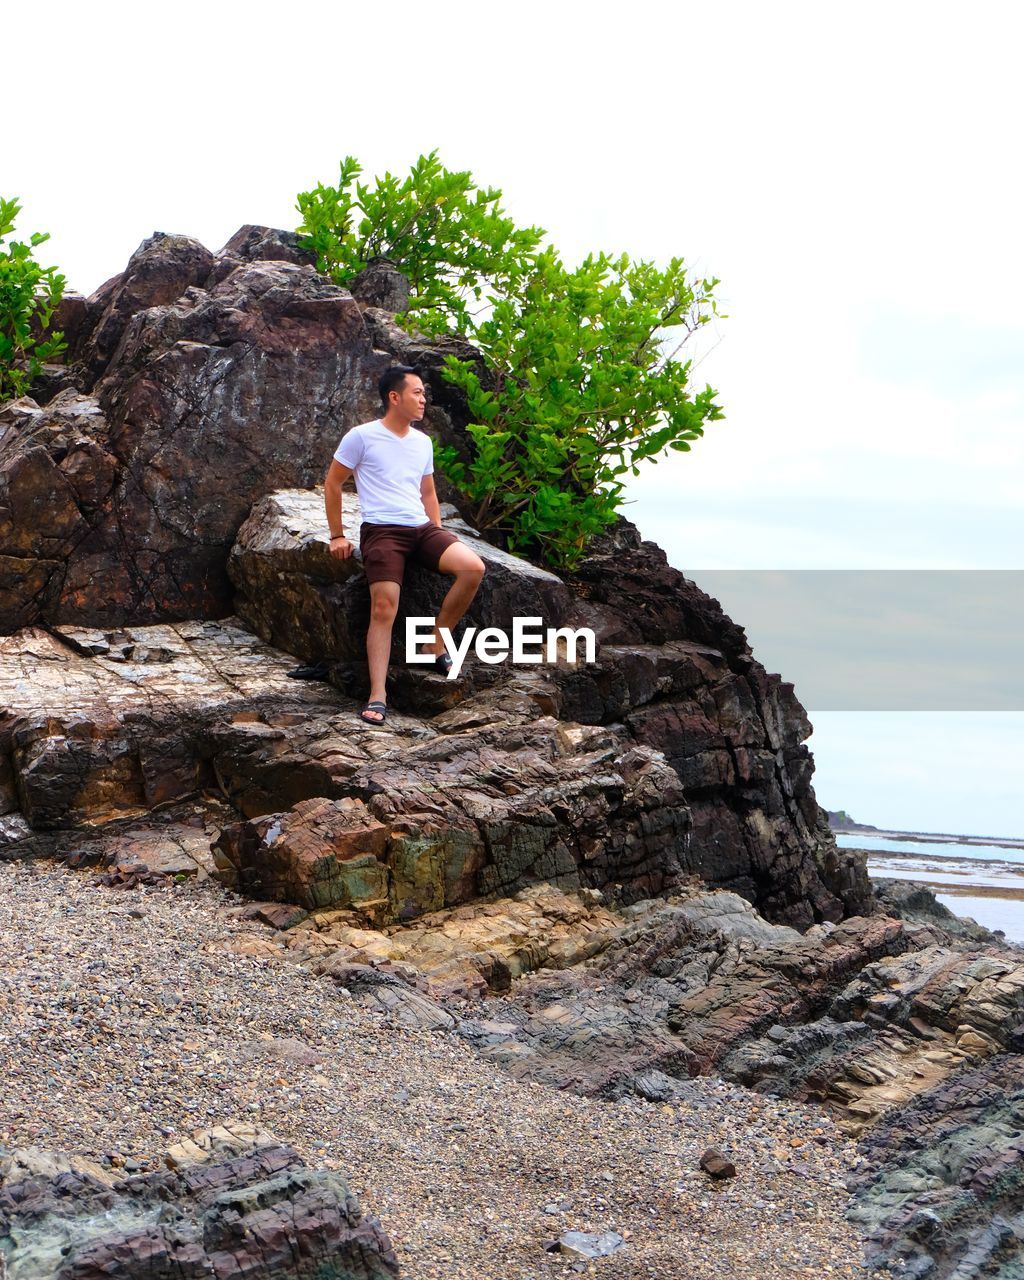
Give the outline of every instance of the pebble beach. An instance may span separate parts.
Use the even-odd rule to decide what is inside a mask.
[[[129,1172],[159,1167],[168,1148],[197,1131],[237,1119],[253,1124],[295,1147],[310,1166],[340,1169],[366,1209],[381,1218],[409,1280],[532,1280],[574,1272],[610,1277],[709,1280],[713,1277],[883,1277],[862,1265],[858,1233],[843,1217],[847,1183],[861,1157],[823,1111],[760,1095],[709,1077],[695,1081],[691,1102],[673,1107],[635,1099],[606,1103],[510,1079],[450,1033],[402,1029],[360,1006],[342,987],[278,956],[238,954],[233,945],[254,930],[230,913],[241,901],[212,882],[113,890],[96,884],[94,875],[43,862],[0,865],[0,1148],[37,1147],[83,1155]],[[625,1243],[608,1256],[587,1262],[545,1249],[568,1231],[619,1234]],[[709,1146],[719,1149],[736,1167],[736,1177],[713,1182],[698,1163]]]

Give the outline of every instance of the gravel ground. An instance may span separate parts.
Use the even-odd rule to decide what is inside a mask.
[[[709,1079],[699,1081],[700,1097],[685,1106],[596,1102],[534,1085],[514,1083],[451,1034],[403,1031],[362,1009],[328,979],[313,978],[287,960],[217,953],[209,945],[254,928],[225,914],[239,900],[213,884],[124,890],[98,888],[89,874],[41,863],[0,866],[0,1146],[38,1145],[143,1169],[155,1167],[168,1146],[192,1131],[237,1117],[254,1122],[296,1147],[310,1165],[337,1167],[391,1235],[407,1280],[532,1280],[581,1272],[612,1279],[867,1277],[855,1229],[844,1220],[845,1179],[858,1161],[856,1150],[821,1113]],[[612,1255],[586,1264],[545,1252],[543,1243],[568,1230],[621,1233],[627,1243]],[[716,1146],[737,1165],[737,1178],[713,1183],[697,1164],[707,1146]]]

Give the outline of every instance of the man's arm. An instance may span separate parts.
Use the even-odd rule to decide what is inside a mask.
[[[351,554],[352,546],[344,536],[343,523],[342,488],[344,484],[353,473],[351,469],[332,459],[324,484],[325,505],[326,515],[331,535],[331,553],[345,559]]]
[[[436,526],[441,527],[441,520],[439,502],[435,488],[433,474],[423,476],[421,480],[420,491],[425,511],[428,517]]]

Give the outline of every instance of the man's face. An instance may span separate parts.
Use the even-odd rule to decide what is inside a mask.
[[[407,374],[401,389],[394,390],[390,393],[392,397],[397,397],[396,407],[411,421],[418,421],[424,417],[426,402],[425,388],[422,380],[418,376]]]

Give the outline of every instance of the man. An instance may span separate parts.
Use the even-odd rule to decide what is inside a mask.
[[[433,454],[431,438],[411,424],[423,419],[426,401],[424,384],[418,369],[397,365],[384,372],[378,383],[384,412],[381,418],[349,429],[337,448],[325,480],[325,505],[331,535],[330,554],[346,560],[355,549],[342,530],[342,486],[350,475],[354,475],[363,515],[359,538],[364,570],[370,587],[371,619],[367,635],[367,655],[370,677],[369,699],[359,716],[368,723],[381,724],[386,718],[386,679],[393,623],[397,612],[405,565],[409,558],[438,572],[456,576],[437,615],[431,648],[437,668],[444,673],[452,666],[440,633],[441,626],[453,630],[475,596],[485,572],[484,562],[452,533],[443,529],[433,477]]]

